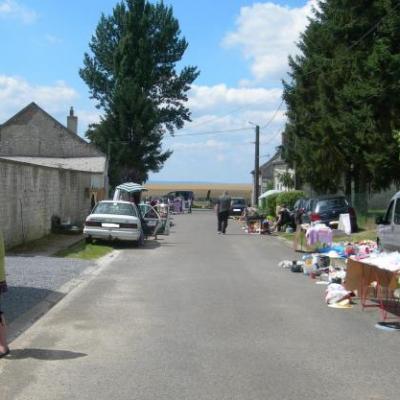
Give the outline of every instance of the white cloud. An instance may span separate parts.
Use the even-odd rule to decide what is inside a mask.
[[[174,150],[197,150],[208,151],[211,149],[220,149],[227,146],[226,145],[226,144],[222,142],[214,140],[215,139],[211,139],[201,142],[196,142],[186,143],[180,142],[171,144],[171,149]]]
[[[312,16],[312,7],[316,5],[316,0],[308,0],[304,7],[293,8],[276,4],[272,2],[258,3],[248,7],[242,7],[236,22],[236,30],[227,34],[223,40],[223,45],[228,48],[237,46],[241,48],[245,59],[252,61],[251,70],[253,75],[256,80],[260,81],[267,78],[272,79],[281,79],[287,71],[288,66],[287,61],[289,54],[297,54],[298,50],[295,44],[299,39],[300,33],[304,31],[308,23],[307,17]]]
[[[79,96],[77,91],[62,81],[57,81],[52,85],[36,85],[29,82],[23,78],[15,76],[0,75],[0,124],[6,121],[30,103],[35,102],[47,112],[60,121],[62,124],[66,125],[66,118],[71,105],[76,105],[79,101]],[[89,124],[99,122],[100,120],[100,112],[94,108],[89,110],[75,107],[75,114],[78,118],[78,127],[80,132],[85,132]]]
[[[36,12],[30,9],[23,5],[19,2],[15,0],[4,0],[0,2],[0,17],[5,18],[16,19],[21,21],[26,24],[35,22],[38,16]]]
[[[39,85],[35,85],[30,83],[21,77],[0,75],[0,103],[2,106],[0,110],[0,120],[7,119],[31,102],[36,102],[48,112],[50,113],[68,109],[72,102],[78,98],[78,93],[72,88],[68,86],[62,81],[57,81],[53,86]]]
[[[189,95],[189,100],[188,105],[191,110],[195,111],[214,110],[228,106],[232,108],[232,106],[243,107],[247,106],[252,107],[263,104],[267,104],[276,103],[280,98],[282,94],[282,89],[278,88],[269,89],[261,88],[250,88],[246,87],[236,88],[229,88],[224,83],[212,86],[205,86],[193,85]]]

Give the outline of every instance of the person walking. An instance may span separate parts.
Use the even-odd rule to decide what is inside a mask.
[[[225,234],[228,223],[229,213],[231,202],[231,198],[226,190],[218,199],[216,207],[217,214],[218,220],[218,233],[221,234]]]
[[[0,229],[0,301],[2,293],[7,292],[7,287],[5,273],[5,251],[3,237]],[[5,321],[1,307],[1,300],[0,303],[0,358],[4,357],[9,354],[10,351],[7,344],[6,337],[6,330]]]

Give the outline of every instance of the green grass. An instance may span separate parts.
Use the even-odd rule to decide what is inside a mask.
[[[55,254],[57,257],[70,258],[74,258],[86,260],[93,260],[98,259],[113,251],[113,247],[109,246],[97,244],[87,244],[84,240],[76,245],[68,249],[59,252]]]
[[[376,240],[377,236],[376,229],[365,229],[360,231],[356,233],[352,233],[351,235],[335,235],[333,238],[334,242],[357,242],[365,240]],[[293,241],[294,233],[288,233],[282,232],[278,234],[279,236],[290,241]],[[305,236],[302,232],[303,239],[303,243],[305,243]]]

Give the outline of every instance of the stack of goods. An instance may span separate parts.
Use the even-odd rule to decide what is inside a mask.
[[[345,289],[341,284],[332,283],[328,285],[325,294],[325,302],[329,305],[342,308],[351,308],[351,299],[354,295],[354,293]]]
[[[323,244],[332,245],[333,238],[333,234],[332,230],[324,224],[319,223],[309,227],[306,232],[307,245],[310,246],[318,244]]]
[[[371,253],[366,257],[362,257],[362,262],[375,266],[381,269],[387,270],[392,272],[396,272],[400,271],[400,253],[396,251],[391,253]],[[359,260],[357,255],[352,257],[352,259]]]

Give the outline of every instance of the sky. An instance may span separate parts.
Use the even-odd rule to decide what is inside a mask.
[[[265,1],[235,0],[163,0],[171,6],[189,46],[179,66],[194,65],[200,70],[200,75],[191,87],[188,104],[193,119],[173,136],[166,136],[162,147],[173,150],[173,154],[159,173],[150,173],[150,181],[250,183],[254,160],[255,125],[260,125],[260,165],[268,161],[280,144],[285,121],[285,106],[282,102],[282,80],[287,78],[288,56],[298,54],[296,43],[307,25],[315,0],[283,0]],[[88,88],[78,75],[83,63],[83,57],[102,13],[110,15],[117,0],[0,0],[0,76],[0,125],[33,101],[65,125],[70,106],[73,106],[79,121],[79,134],[84,137],[88,124],[99,120],[100,112],[89,97]]]

